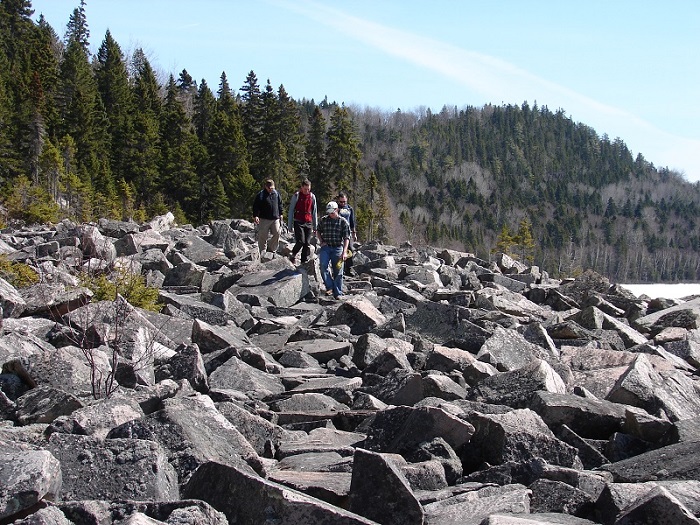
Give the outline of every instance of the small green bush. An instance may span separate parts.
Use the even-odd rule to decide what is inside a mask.
[[[0,254],[0,276],[16,288],[25,288],[37,283],[39,281],[39,277],[36,271],[27,264],[8,260],[6,256]]]
[[[131,273],[124,270],[120,270],[110,275],[101,274],[97,275],[83,274],[80,279],[82,285],[90,289],[94,294],[93,299],[98,301],[101,300],[115,300],[118,294],[123,297],[133,306],[153,311],[159,311],[158,301],[158,289],[147,286],[143,276]]]

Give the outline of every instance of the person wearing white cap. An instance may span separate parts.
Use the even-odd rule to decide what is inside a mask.
[[[336,299],[343,295],[342,291],[343,283],[343,264],[347,257],[347,251],[351,234],[349,222],[338,214],[338,204],[334,201],[329,201],[326,207],[326,215],[319,221],[317,232],[321,245],[319,253],[319,263],[324,284],[328,295],[332,294]]]

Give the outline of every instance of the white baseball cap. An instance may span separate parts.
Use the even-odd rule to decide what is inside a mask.
[[[332,213],[338,209],[338,204],[334,201],[329,201],[326,207],[326,212],[327,214],[331,214]]]

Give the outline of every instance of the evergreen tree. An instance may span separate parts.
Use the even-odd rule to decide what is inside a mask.
[[[188,119],[193,119],[195,108],[195,103],[198,91],[196,82],[187,71],[186,69],[183,69],[179,76],[177,81],[178,97],[182,105]]]
[[[241,88],[241,100],[242,104],[241,108],[241,112],[243,131],[247,144],[248,157],[250,160],[250,174],[259,182],[270,176],[264,170],[262,161],[263,157],[262,148],[263,150],[264,114],[261,91],[255,73],[251,70],[247,76],[245,83]]]
[[[194,103],[194,114],[193,121],[196,135],[201,143],[206,144],[209,139],[209,130],[215,115],[217,102],[214,95],[204,79],[200,83]]]
[[[31,52],[34,41],[34,27],[30,18],[33,13],[30,0],[5,0],[0,3],[0,44],[2,48],[0,54],[0,89],[3,95],[0,99],[0,148],[4,154],[0,158],[0,174],[8,180],[32,171],[32,159],[36,159],[36,134],[32,126],[36,112],[31,99],[31,86],[33,75],[31,63]]]
[[[183,211],[188,218],[199,218],[199,194],[194,159],[197,139],[194,133],[192,125],[178,96],[179,92],[174,79],[171,74],[166,90],[166,97],[162,115],[161,151],[162,155],[161,175],[159,183],[161,192],[166,197],[166,201],[175,204],[179,201]]]
[[[283,177],[280,182],[287,195],[291,195],[298,188],[298,181],[309,176],[309,166],[306,156],[306,139],[302,125],[302,120],[298,105],[290,98],[283,85],[278,88],[277,100],[278,106],[279,132],[280,148],[283,152],[286,161],[283,170]]]
[[[76,150],[76,172],[81,179],[106,195],[112,195],[115,190],[111,176],[108,160],[108,123],[92,70],[82,45],[78,40],[74,39],[69,41],[61,68],[61,82],[59,96],[59,107],[61,119],[61,126],[59,130],[62,136],[68,135],[74,139]]]
[[[153,70],[143,51],[139,49],[134,53],[133,62],[136,73],[134,81],[133,94],[135,110],[134,129],[134,151],[130,161],[129,177],[126,181],[135,183],[137,194],[137,202],[144,205],[150,213],[156,204],[153,200],[156,193],[155,189],[159,175],[159,166],[161,162],[160,143],[160,128],[159,123],[161,108],[160,88]]]
[[[308,176],[314,185],[316,193],[320,196],[329,196],[331,192],[328,182],[328,176],[326,154],[326,121],[323,114],[318,106],[314,106],[313,112],[309,118],[309,126],[308,137],[306,145],[306,157],[308,160]]]
[[[134,134],[134,125],[133,121],[134,109],[126,64],[121,49],[108,30],[97,54],[97,66],[95,70],[97,85],[109,124],[108,128],[110,141],[109,154],[111,170],[115,179],[133,180],[133,175],[130,171],[131,167],[131,160],[136,141]]]
[[[73,41],[79,44],[83,52],[87,56],[89,56],[89,36],[90,36],[85,9],[86,4],[84,0],[80,0],[80,4],[79,7],[75,8],[72,14],[70,15],[65,38],[68,42]]]
[[[202,194],[203,198],[218,192],[218,178],[223,186],[225,195],[228,199],[229,213],[231,217],[241,217],[249,215],[250,201],[257,186],[248,169],[247,150],[239,108],[234,99],[224,72],[221,77],[215,117],[210,127],[209,140],[206,146],[209,153],[209,165],[202,184]]]
[[[327,132],[327,148],[328,172],[331,188],[335,191],[347,188],[352,194],[357,194],[360,171],[360,162],[362,155],[359,145],[359,140],[348,110],[344,107],[336,107],[331,116],[329,128]]]
[[[529,263],[532,264],[534,260],[534,251],[536,247],[535,241],[532,232],[532,225],[528,218],[523,218],[520,222],[517,234],[514,240],[518,246],[519,250],[520,259]]]
[[[512,248],[517,242],[515,238],[507,224],[503,224],[502,228],[497,240],[496,246],[494,251],[510,255],[512,252]]]

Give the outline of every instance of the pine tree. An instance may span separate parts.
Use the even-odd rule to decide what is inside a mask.
[[[129,176],[126,182],[134,182],[137,190],[137,201],[139,205],[144,204],[149,212],[159,175],[160,154],[160,130],[159,121],[161,110],[160,88],[153,70],[143,51],[139,49],[134,53],[133,62],[136,73],[133,90],[134,103],[136,110],[134,121],[134,152],[130,159]]]
[[[249,169],[252,176],[259,182],[260,182],[271,175],[264,172],[262,161],[263,155],[261,151],[263,148],[264,118],[264,114],[261,91],[255,73],[251,70],[247,76],[244,84],[241,88],[241,112],[243,131],[247,145],[248,157],[250,161]]]
[[[308,176],[314,185],[316,193],[320,196],[330,196],[331,190],[329,186],[326,153],[326,121],[319,107],[315,106],[313,112],[309,118],[309,125],[308,138],[306,146],[306,157],[308,160]]]
[[[532,225],[528,218],[523,218],[520,222],[517,234],[514,240],[519,248],[520,255],[520,259],[529,263],[532,264],[534,260],[534,251],[536,247],[535,241],[532,232]]]
[[[510,230],[507,224],[503,224],[502,228],[497,240],[496,246],[494,250],[495,252],[499,252],[510,255],[512,247],[516,244],[516,240]]]
[[[115,192],[108,161],[108,123],[88,58],[80,41],[74,39],[69,41],[61,67],[61,82],[59,96],[59,106],[62,124],[59,130],[62,136],[68,135],[74,139],[76,148],[76,172],[81,179],[106,195]]]
[[[34,124],[36,113],[36,109],[31,97],[31,88],[33,76],[31,53],[35,39],[35,29],[30,18],[33,13],[30,2],[26,0],[0,1],[0,80],[2,95],[0,99],[0,148],[3,154],[0,158],[0,174],[8,179],[12,179],[22,174],[33,172],[33,178],[36,177],[35,161],[37,157],[36,132]]]
[[[90,36],[85,9],[86,4],[85,0],[81,0],[79,7],[75,8],[72,14],[70,15],[65,38],[66,41],[74,41],[80,45],[84,54],[89,57],[89,36]]]
[[[336,107],[330,118],[330,124],[327,134],[327,148],[328,170],[330,184],[333,191],[345,189],[353,194],[357,194],[360,171],[359,165],[362,156],[359,144],[359,139],[347,108],[343,107]]]
[[[287,195],[291,195],[297,189],[299,180],[309,176],[309,166],[306,157],[306,139],[302,125],[302,120],[298,105],[288,95],[283,85],[278,88],[277,98],[279,126],[279,137],[286,161],[284,168],[284,176],[280,182]]]
[[[166,97],[162,115],[161,151],[162,155],[160,190],[164,195],[167,201],[175,204],[179,201],[183,211],[188,218],[198,218],[199,197],[196,171],[193,158],[196,147],[197,139],[191,123],[179,98],[179,92],[174,79],[171,74],[166,90]]]
[[[178,98],[182,105],[188,119],[193,119],[195,108],[195,101],[198,93],[197,84],[187,70],[183,69],[178,78],[177,82],[178,94]]]
[[[222,74],[218,95],[216,114],[210,128],[209,139],[206,145],[209,156],[209,164],[203,181],[201,181],[203,199],[218,190],[218,178],[223,186],[225,194],[228,200],[230,217],[241,217],[249,214],[249,202],[257,186],[248,169],[248,155],[239,108],[233,97],[225,74]]]
[[[216,99],[214,95],[204,79],[200,83],[194,103],[194,114],[193,121],[197,137],[202,144],[206,144],[209,139],[209,129],[216,113]]]
[[[109,124],[108,128],[110,141],[109,154],[111,170],[115,179],[133,180],[133,175],[130,171],[130,165],[136,141],[134,134],[134,109],[132,95],[126,65],[122,51],[108,30],[97,54],[97,66],[95,70],[97,85],[105,110]]]

